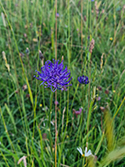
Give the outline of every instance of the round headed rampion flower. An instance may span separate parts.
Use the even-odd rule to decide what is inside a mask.
[[[78,77],[78,81],[82,84],[88,84],[89,82],[88,77],[83,75],[83,76]]]
[[[63,61],[59,64],[58,65],[59,60],[57,60],[57,61],[53,59],[54,64],[49,60],[44,63],[46,64],[42,67],[41,68],[41,72],[40,72],[36,70],[37,74],[38,72],[38,76],[39,77],[33,76],[37,79],[43,82],[39,85],[44,85],[46,89],[46,87],[47,87],[51,88],[52,92],[55,92],[57,89],[64,90],[63,88],[69,86],[70,86],[72,85],[68,83],[71,81],[72,77],[70,79],[70,72],[67,68],[67,66],[64,70],[63,67]]]

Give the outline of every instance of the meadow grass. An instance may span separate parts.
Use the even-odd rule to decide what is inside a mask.
[[[125,1],[109,0],[99,0],[95,1],[87,0],[61,0],[57,1],[51,0],[0,0],[0,50],[1,56],[0,61],[1,65],[0,70],[0,161],[0,167],[49,167],[53,166],[62,167],[60,166],[69,167],[100,166],[125,167],[125,99],[125,6]],[[66,92],[58,90],[55,94],[48,88],[39,85],[41,82],[33,78],[36,74],[35,70],[40,71],[41,66],[48,60],[58,59],[60,63],[63,55],[64,63],[71,72],[72,80],[72,84]],[[92,151],[93,156],[86,157],[82,157],[76,147],[81,147],[84,154],[85,146]],[[83,75],[88,76],[90,81],[88,85],[80,84],[76,78]],[[78,116],[72,111],[78,111],[82,106],[82,112]],[[94,38],[93,48],[91,45]],[[55,105],[56,99],[59,104]],[[41,59],[42,54],[45,60]]]

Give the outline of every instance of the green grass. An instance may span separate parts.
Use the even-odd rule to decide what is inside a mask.
[[[57,115],[57,128],[58,132],[57,143],[57,167],[65,166],[78,167],[87,165],[91,167],[97,166],[122,167],[125,165],[125,120],[125,35],[124,31],[125,27],[125,1],[107,0],[97,0],[97,5],[93,2],[85,0],[65,0],[67,1],[59,0],[57,3],[57,11],[60,15],[57,19],[57,57],[60,61],[64,55],[64,64],[70,69],[72,77],[72,84],[66,92],[57,91],[58,108]],[[44,56],[44,62],[55,58],[56,41],[55,37],[56,31],[56,5],[54,0],[31,0],[19,0],[0,0],[0,51],[1,55],[0,62],[0,135],[0,167],[23,167],[24,163],[17,164],[20,158],[26,155],[27,167],[46,167],[55,166],[55,126],[55,103],[55,95],[50,89],[40,86],[40,82],[33,77],[36,75],[35,69],[40,70],[42,64],[38,54],[40,49]],[[83,158],[77,150],[77,147],[81,147],[84,151],[86,144],[97,157],[97,159],[91,157]],[[78,84],[77,77],[83,75],[89,76],[90,82],[87,86]],[[76,117],[73,113],[73,109],[78,110],[81,106],[84,112]],[[89,51],[90,45],[92,38],[96,41],[91,55]],[[27,88],[23,90],[25,83]],[[101,107],[106,108],[103,111]],[[102,98],[98,101],[98,97]]]

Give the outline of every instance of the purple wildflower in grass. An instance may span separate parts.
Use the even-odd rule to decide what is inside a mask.
[[[97,99],[99,102],[101,99],[100,95]]]
[[[73,112],[76,116],[76,117],[81,114],[82,110],[82,108],[79,108],[79,111],[77,111],[74,109],[73,108]]]
[[[56,13],[56,17],[59,17],[59,13]]]
[[[58,105],[59,104],[58,101],[55,101],[55,104]]]
[[[62,90],[62,88],[67,87],[72,85],[68,83],[71,81],[72,77],[70,79],[70,72],[67,68],[66,66],[64,70],[63,67],[63,61],[59,64],[58,65],[59,61],[58,59],[57,61],[53,59],[54,64],[49,60],[44,63],[46,64],[42,67],[41,68],[41,72],[40,72],[36,70],[37,74],[38,72],[38,76],[39,77],[33,76],[37,79],[43,82],[39,85],[44,85],[46,89],[47,87],[51,88],[52,92],[55,92],[57,89]]]
[[[93,2],[95,0],[90,0]]]
[[[89,83],[88,77],[83,75],[83,76],[78,77],[78,81],[82,84],[86,84],[85,85]]]

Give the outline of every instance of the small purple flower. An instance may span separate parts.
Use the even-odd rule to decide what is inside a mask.
[[[97,99],[99,102],[101,99],[100,95]]]
[[[88,77],[83,75],[83,76],[78,77],[78,81],[82,84],[88,84],[89,82]]]
[[[58,105],[59,104],[58,101],[55,101],[55,104]]]
[[[55,92],[57,89],[62,90],[62,88],[67,87],[72,85],[68,83],[71,81],[72,77],[70,79],[70,72],[67,68],[67,66],[64,70],[63,67],[63,61],[59,64],[58,65],[59,60],[57,60],[57,61],[53,59],[54,64],[49,60],[44,63],[46,64],[42,67],[41,68],[41,72],[40,72],[36,70],[37,74],[38,72],[38,76],[39,77],[33,76],[37,79],[43,82],[39,85],[44,85],[46,89],[46,87],[47,87],[51,88],[52,92]]]
[[[79,111],[77,111],[74,109],[73,108],[73,112],[76,116],[81,114],[82,110],[82,108],[79,108]]]
[[[56,13],[56,17],[59,17],[59,13]]]
[[[93,2],[95,0],[90,0]]]

